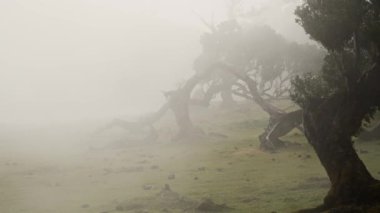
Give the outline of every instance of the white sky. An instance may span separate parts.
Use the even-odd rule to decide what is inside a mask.
[[[225,1],[221,0],[0,0],[0,122],[24,122],[28,123],[89,118],[107,116],[116,117],[122,115],[147,111],[156,109],[164,100],[160,91],[175,88],[178,83],[193,73],[192,68],[193,61],[200,51],[199,35],[206,30],[194,12],[209,20],[213,15],[216,22],[225,18]],[[303,41],[307,40],[301,28],[294,24],[293,3],[283,4],[283,0],[251,0],[250,3],[263,11],[257,18],[257,22],[269,24],[290,39]]]

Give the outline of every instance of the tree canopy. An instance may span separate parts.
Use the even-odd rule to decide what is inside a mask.
[[[303,110],[303,115],[305,134],[308,140],[315,150],[330,179],[332,185],[329,192],[325,198],[323,205],[311,212],[319,212],[347,205],[355,205],[360,206],[378,204],[380,200],[380,189],[379,182],[373,178],[353,147],[352,137],[360,131],[363,121],[370,120],[380,105],[380,87],[379,83],[380,77],[380,42],[379,1],[371,0],[305,0],[303,4],[296,9],[297,21],[313,39],[325,47],[328,52],[320,72],[305,75],[298,77],[293,81],[294,89],[292,93],[293,100],[300,105]]]

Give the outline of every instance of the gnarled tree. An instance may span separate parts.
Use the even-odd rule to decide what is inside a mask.
[[[322,65],[323,51],[311,45],[303,45],[286,41],[283,37],[270,28],[265,26],[240,26],[237,20],[231,19],[211,28],[210,32],[203,35],[201,41],[203,48],[203,52],[196,62],[196,70],[200,70],[213,64],[219,67],[219,74],[214,76],[209,80],[228,82],[223,84],[225,90],[231,91],[230,94],[252,100],[265,112],[269,115],[269,121],[264,133],[259,136],[261,148],[265,150],[273,150],[285,145],[279,138],[292,130],[300,126],[302,119],[300,111],[289,113],[271,104],[270,100],[277,99],[288,98],[290,86],[290,79],[295,75],[301,73],[305,70],[315,70]]]
[[[303,109],[304,129],[306,137],[315,150],[331,182],[331,188],[324,200],[323,205],[311,212],[318,212],[346,205],[356,205],[360,206],[380,203],[380,183],[373,178],[357,154],[353,146],[352,136],[358,134],[363,121],[371,118],[380,104],[380,18],[379,14],[380,8],[379,0],[305,0],[303,5],[296,10],[298,21],[312,38],[321,43],[328,51],[322,71],[314,75],[309,74],[294,80],[295,89],[292,96],[294,101]]]

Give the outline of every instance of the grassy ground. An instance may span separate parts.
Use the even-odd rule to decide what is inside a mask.
[[[290,212],[320,204],[329,187],[324,171],[313,151],[299,132],[295,131],[283,138],[296,144],[275,153],[265,153],[259,150],[257,137],[265,126],[267,117],[253,106],[247,106],[232,111],[216,110],[197,110],[194,120],[208,133],[217,133],[212,136],[198,139],[190,142],[174,143],[167,139],[175,130],[167,126],[172,120],[168,118],[158,125],[163,135],[159,142],[146,144],[129,143],[115,148],[101,148],[116,141],[123,141],[124,134],[122,130],[113,130],[102,135],[91,136],[73,131],[47,136],[44,130],[32,133],[25,131],[15,137],[4,137],[0,145],[0,212],[10,213],[23,212],[49,213],[86,212],[181,212],[186,205],[198,205],[204,198],[209,198],[218,204],[226,203],[231,212]],[[380,142],[355,143],[362,158],[374,176],[380,179],[378,161],[380,157]],[[175,194],[175,199],[163,198],[159,194],[166,183]],[[33,144],[28,140],[33,138]]]

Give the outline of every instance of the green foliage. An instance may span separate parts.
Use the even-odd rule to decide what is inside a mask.
[[[373,74],[377,68],[375,65],[379,63],[380,36],[379,5],[379,1],[351,0],[305,0],[303,5],[297,8],[296,13],[299,18],[297,20],[309,35],[315,40],[319,42],[328,50],[328,54],[325,58],[320,74],[312,80],[310,76],[300,77],[293,82],[295,87],[292,96],[296,102],[302,106],[311,106],[317,100],[321,101],[325,96],[334,94],[354,97],[362,103],[361,109],[370,113],[364,118],[370,117],[376,107],[380,103],[378,95],[373,91],[378,91],[377,82],[372,78],[378,78],[378,75]]]
[[[351,39],[354,32],[355,33],[360,24],[363,17],[363,11],[367,3],[363,0],[305,0],[304,4],[296,10],[296,14],[299,18],[297,21],[312,38],[322,43],[327,49],[332,50],[337,49],[341,51]]]
[[[194,63],[194,67],[197,72],[203,72],[211,67],[216,63],[222,62],[230,64],[242,72],[246,72],[257,81],[261,89],[268,85],[273,86],[274,82],[280,80],[281,84],[286,81],[289,86],[289,81],[294,75],[307,72],[317,72],[321,65],[323,60],[324,51],[314,46],[305,44],[300,44],[288,41],[268,26],[256,26],[250,25],[242,26],[235,20],[229,20],[221,23],[210,32],[204,34],[201,38],[201,43],[203,48],[203,52]]]
[[[327,82],[320,76],[322,75],[307,73],[303,77],[297,76],[292,80],[293,88],[290,95],[292,100],[303,108],[310,107],[316,107],[325,100],[337,91],[328,86]]]

